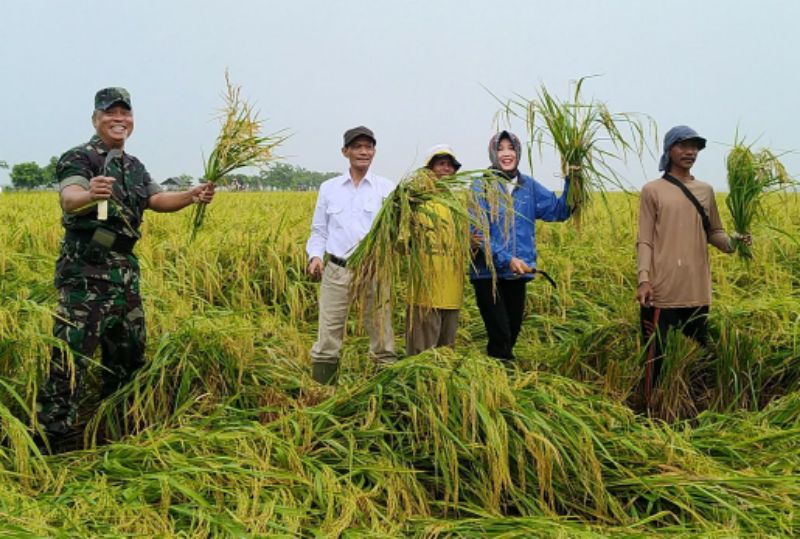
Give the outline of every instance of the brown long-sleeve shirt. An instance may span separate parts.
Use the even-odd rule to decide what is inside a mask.
[[[683,182],[703,206],[710,221],[710,231],[707,239],[698,210],[678,187],[661,178],[648,182],[642,189],[640,199],[639,228],[637,242],[638,268],[638,283],[650,281],[654,294],[654,306],[667,308],[704,306],[711,304],[711,280],[707,242],[726,253],[733,252],[730,240],[722,225],[712,187],[708,184],[694,179]]]

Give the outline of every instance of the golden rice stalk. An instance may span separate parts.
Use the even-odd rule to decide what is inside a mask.
[[[493,272],[489,227],[492,221],[497,219],[500,205],[513,203],[503,189],[487,188],[492,182],[476,181],[476,174],[480,177],[491,175],[493,171],[465,172],[438,179],[425,167],[404,178],[386,199],[378,213],[368,234],[362,240],[348,259],[348,266],[353,272],[352,290],[362,316],[366,305],[366,298],[374,294],[376,307],[390,301],[391,284],[404,283],[408,298],[424,298],[430,294],[430,273],[432,265],[432,256],[443,255],[450,257],[458,272],[465,273],[471,250],[469,229],[483,238],[482,245],[489,268]]]
[[[525,121],[531,144],[537,144],[540,156],[544,146],[554,147],[560,157],[562,175],[570,178],[568,202],[573,212],[573,219],[579,228],[582,209],[586,207],[595,191],[604,192],[610,187],[625,190],[625,186],[618,174],[611,165],[614,160],[626,161],[629,151],[641,156],[646,147],[645,140],[648,130],[655,133],[654,122],[645,115],[637,113],[611,113],[605,103],[592,100],[585,100],[580,92],[586,76],[574,83],[574,90],[570,99],[562,100],[551,94],[543,84],[535,99],[519,98],[503,103],[506,117],[515,116]],[[649,130],[643,125],[643,120],[649,120]]]
[[[225,107],[221,110],[220,119],[221,127],[215,147],[206,161],[204,167],[204,177],[206,182],[216,184],[224,181],[225,176],[240,168],[249,167],[264,167],[275,158],[273,151],[286,138],[278,134],[262,135],[263,121],[258,118],[258,114],[249,103],[241,97],[241,87],[232,84],[226,70],[225,76],[226,84]],[[192,221],[191,238],[192,240],[203,223],[207,205],[200,204],[195,207]]]

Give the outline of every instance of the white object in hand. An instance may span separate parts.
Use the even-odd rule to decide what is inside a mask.
[[[98,202],[97,213],[97,219],[101,221],[106,221],[108,218],[108,200],[103,200]]]

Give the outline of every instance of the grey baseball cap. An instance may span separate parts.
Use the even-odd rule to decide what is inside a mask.
[[[376,143],[376,139],[372,130],[364,126],[359,126],[346,130],[343,137],[344,147],[349,146],[357,137],[364,136],[370,138],[375,145]]]

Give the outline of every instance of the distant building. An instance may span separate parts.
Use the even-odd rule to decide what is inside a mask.
[[[170,177],[163,181],[162,181],[160,185],[169,191],[178,191],[187,189],[191,184],[191,179],[178,177]]]

